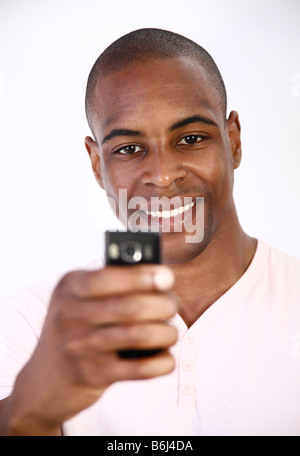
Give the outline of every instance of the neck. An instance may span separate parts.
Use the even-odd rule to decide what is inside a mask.
[[[246,235],[240,226],[234,204],[222,220],[222,224],[217,231],[206,248],[199,256],[188,262],[177,264],[171,266],[175,274],[176,282],[174,291],[179,299],[179,313],[189,328],[218,298],[219,298],[230,288],[235,284],[244,273],[248,267],[255,253],[257,241]]]

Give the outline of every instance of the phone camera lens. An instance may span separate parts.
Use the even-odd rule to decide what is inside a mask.
[[[142,245],[138,242],[134,242],[129,241],[121,243],[120,247],[120,251],[121,257],[125,263],[138,263],[142,258]]]

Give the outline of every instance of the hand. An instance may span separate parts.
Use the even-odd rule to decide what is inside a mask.
[[[176,342],[177,332],[167,321],[175,314],[177,307],[174,297],[167,293],[174,281],[172,271],[164,265],[140,265],[125,267],[110,266],[98,271],[77,271],[69,273],[59,282],[53,293],[45,322],[39,342],[31,358],[17,378],[11,401],[15,428],[23,429],[23,433],[50,433],[59,427],[62,423],[93,403],[99,398],[104,390],[115,381],[137,379],[145,379],[169,373],[174,369],[174,361],[167,349]],[[154,356],[137,359],[122,359],[118,354],[119,350],[134,349],[159,349],[163,349]]]

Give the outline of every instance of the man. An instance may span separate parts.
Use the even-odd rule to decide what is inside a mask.
[[[119,193],[126,188],[127,202],[127,219],[133,212],[129,202],[136,197],[145,198],[149,206],[144,212],[144,225],[156,217],[161,227],[162,213],[151,207],[152,198],[181,199],[176,212],[166,211],[165,216],[174,228],[179,213],[186,212],[195,221],[199,197],[204,203],[204,234],[198,242],[186,242],[187,229],[162,232],[163,265],[115,266],[69,272],[48,293],[34,291],[1,307],[2,357],[0,373],[1,397],[0,428],[3,435],[56,435],[62,432],[72,435],[300,435],[300,361],[297,346],[300,329],[299,281],[300,265],[298,261],[245,234],[239,223],[232,194],[234,172],[241,160],[240,122],[235,110],[226,118],[226,91],[220,74],[214,62],[204,49],[184,37],[163,30],[143,29],[131,33],[114,42],[97,60],[89,77],[86,98],[87,117],[94,137],[86,137],[86,146],[97,181],[121,213],[125,209],[119,207]],[[136,359],[125,359],[117,355],[121,349],[163,349],[155,355]],[[187,196],[193,202],[188,207],[183,203]]]

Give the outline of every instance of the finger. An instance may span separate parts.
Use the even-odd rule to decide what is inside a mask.
[[[122,360],[120,364],[115,363],[115,367],[117,368],[116,376],[117,374],[121,380],[133,380],[154,378],[155,377],[168,374],[174,370],[175,366],[175,361],[172,355],[167,351],[163,351],[158,354],[150,357],[127,361],[128,360]],[[113,368],[110,374],[114,373]]]
[[[169,324],[161,323],[149,323],[151,324],[130,325],[106,327],[98,329],[87,335],[69,341],[65,347],[65,351],[70,358],[81,358],[90,359],[97,356],[102,353],[115,352],[122,350],[139,349],[165,349],[175,344],[177,337],[177,330]]]
[[[127,360],[121,359],[115,354],[108,354],[100,355],[97,361],[85,358],[80,361],[77,365],[78,366],[74,371],[74,375],[73,379],[75,383],[90,387],[103,392],[103,389],[117,381],[144,379],[151,378],[170,373],[175,368],[175,361],[172,355],[168,351],[164,350],[152,357]]]
[[[90,271],[82,270],[72,272],[63,277],[58,285],[57,290],[62,294],[71,294],[74,298],[81,299],[86,299],[90,297],[102,297],[137,291],[149,291],[154,290],[165,291],[171,288],[174,283],[174,276],[172,271],[167,267],[163,265],[141,265],[127,267],[109,266],[97,271]]]
[[[118,324],[132,322],[139,322],[149,320],[167,320],[173,317],[177,310],[177,302],[174,297],[167,294],[157,293],[138,293],[99,300],[97,298],[91,301],[81,302],[83,301],[70,301],[68,305],[68,315],[66,315],[66,324],[69,325],[70,321],[83,323],[95,326],[111,324]]]

